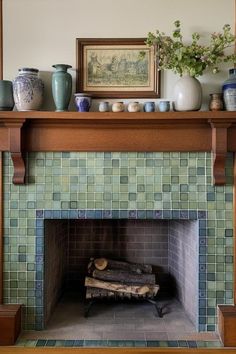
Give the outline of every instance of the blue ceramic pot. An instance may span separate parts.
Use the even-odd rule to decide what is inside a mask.
[[[236,68],[231,68],[233,69],[229,69],[229,77],[223,84],[222,91],[223,89],[223,96],[225,108],[228,111],[236,111]]]
[[[67,72],[67,69],[71,68],[71,66],[66,64],[56,64],[52,66],[57,70],[53,73],[52,78],[52,90],[54,102],[56,107],[56,111],[67,111],[71,97],[72,89],[72,79],[71,75]]]
[[[155,112],[155,102],[151,101],[147,101],[149,102],[145,102],[144,105],[144,112]]]
[[[75,98],[75,104],[78,112],[88,112],[91,106],[92,99],[90,95],[82,93],[76,93],[74,94]]]
[[[38,69],[32,68],[20,68],[19,71],[19,75],[13,81],[13,92],[15,104],[18,111],[24,111],[39,110],[42,104],[43,100],[44,85],[42,80],[38,76]]]

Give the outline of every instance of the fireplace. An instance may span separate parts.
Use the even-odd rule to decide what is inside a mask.
[[[135,219],[134,216],[130,219],[44,219],[44,226],[44,279],[42,287],[43,318],[42,326],[46,325],[61,294],[68,290],[75,290],[82,299],[85,293],[84,284],[85,278],[88,273],[87,267],[89,259],[104,256],[111,259],[123,260],[134,263],[151,264],[158,284],[161,286],[157,299],[168,300],[176,296],[180,302],[189,318],[194,324],[197,330],[199,322],[198,316],[199,292],[198,266],[199,252],[199,224],[205,219],[190,220],[183,219],[173,220],[157,219],[160,214],[154,213],[155,219]]]
[[[227,157],[227,186],[217,188],[212,186],[211,167],[212,159],[210,153],[141,153],[124,153],[42,152],[38,153],[29,153],[26,160],[28,168],[27,184],[20,186],[13,185],[11,181],[13,169],[9,154],[4,153],[4,229],[4,242],[5,246],[4,263],[4,302],[9,303],[22,303],[24,312],[23,324],[25,329],[42,329],[45,319],[43,295],[45,278],[44,267],[44,252],[45,224],[60,221],[60,230],[67,231],[72,222],[78,223],[82,220],[98,220],[148,222],[161,221],[168,225],[169,233],[168,251],[170,256],[169,269],[176,269],[175,259],[182,255],[177,252],[173,256],[173,246],[178,247],[178,236],[187,225],[193,224],[197,231],[198,256],[194,257],[194,269],[198,261],[197,280],[193,293],[198,295],[193,302],[193,308],[188,311],[197,313],[197,321],[193,318],[199,331],[216,331],[216,304],[233,304],[233,268],[232,179],[232,154]],[[181,285],[181,274],[185,265],[179,264],[180,272],[174,275]],[[161,267],[165,268],[165,264],[159,259]],[[58,274],[63,274],[64,268],[58,270]],[[71,270],[70,276],[73,280],[75,275]],[[187,295],[179,292],[181,299]],[[188,257],[191,259],[191,249]],[[187,282],[193,282],[190,277]],[[53,300],[50,306],[54,306]]]

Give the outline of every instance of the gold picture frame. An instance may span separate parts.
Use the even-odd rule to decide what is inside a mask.
[[[156,98],[160,97],[160,73],[156,70],[155,51],[153,47],[147,47],[144,38],[126,39],[98,38],[76,38],[77,67],[76,88],[77,92],[85,92],[99,98],[105,97],[116,98]],[[145,53],[142,59],[140,55],[141,51]]]

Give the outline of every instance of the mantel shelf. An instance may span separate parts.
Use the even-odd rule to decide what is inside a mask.
[[[0,145],[1,151],[10,151],[14,167],[13,183],[18,184],[24,183],[25,175],[25,166],[23,156],[24,152],[39,151],[125,151],[148,152],[152,151],[205,152],[212,151],[214,156],[213,167],[214,184],[221,185],[225,183],[225,160],[228,151],[236,152],[236,112],[221,111],[217,112],[202,111],[190,112],[160,112],[146,113],[142,112],[134,113],[124,112],[118,113],[108,112],[104,113],[98,112],[51,112],[47,111],[7,112],[1,111],[0,116]]]

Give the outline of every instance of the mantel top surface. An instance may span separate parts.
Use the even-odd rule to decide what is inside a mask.
[[[177,120],[175,121],[182,120],[190,121],[192,120],[196,121],[207,120],[228,120],[232,122],[236,121],[236,112],[222,111],[201,111],[179,112],[154,112],[150,113],[142,112],[133,113],[127,112],[122,112],[118,113],[108,112],[103,113],[99,112],[83,112],[85,113],[71,111],[65,112],[43,111],[27,111],[23,112],[11,111],[0,111],[0,121],[12,120],[17,119],[22,120],[26,119],[35,120],[39,119],[42,120],[46,119],[51,120],[62,120],[66,119],[73,120],[83,120],[81,121],[93,120],[100,121],[109,120],[114,122],[119,120],[119,121],[124,119],[128,121],[144,121],[142,120],[151,121],[160,121]]]

